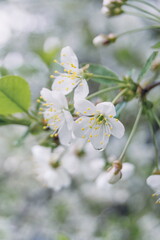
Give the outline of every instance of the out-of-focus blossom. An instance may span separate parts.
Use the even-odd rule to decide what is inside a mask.
[[[61,92],[65,95],[69,94],[74,89],[75,89],[74,94],[74,99],[75,101],[79,99],[84,98],[88,95],[89,91],[87,81],[84,79],[83,74],[83,69],[80,69],[77,57],[73,51],[71,47],[67,46],[68,47],[63,48],[61,52],[61,62],[60,64],[63,68],[64,66],[64,73],[60,73],[57,71],[54,72],[60,75],[58,76],[56,76],[53,83],[52,88],[52,90],[60,91]],[[57,62],[56,59],[55,62]]]
[[[35,166],[35,172],[37,176],[37,179],[46,186],[51,188],[55,190],[55,191],[59,191],[61,188],[70,186],[71,180],[68,174],[62,164],[60,158],[64,151],[64,147],[60,147],[56,148],[52,153],[51,149],[37,145],[32,148],[33,158],[33,159]]]
[[[88,144],[86,145],[82,139],[77,139],[76,141],[71,144],[69,148],[64,155],[63,154],[62,161],[63,165],[68,172],[73,176],[81,179],[82,180],[93,180],[99,175],[103,168],[105,164],[104,160],[100,152],[94,149],[92,145]]]
[[[150,186],[153,190],[154,191],[156,192],[152,195],[155,196],[160,196],[160,172],[158,172],[160,171],[156,172],[152,175],[148,177],[146,181],[149,186]],[[160,203],[160,197],[159,197],[156,202],[156,203]]]
[[[73,121],[72,116],[68,110],[68,105],[67,101],[65,97],[61,92],[55,91],[51,91],[45,88],[44,87],[41,91],[41,95],[45,102],[43,105],[46,108],[43,110],[43,114],[44,118],[47,122],[47,126],[53,130],[53,135],[58,133],[59,139],[61,144],[65,145],[69,144],[72,138],[72,129]]]
[[[99,150],[103,150],[106,146],[108,142],[111,135],[111,134],[118,138],[121,138],[124,134],[124,128],[123,124],[117,119],[113,117],[116,115],[116,111],[114,105],[110,102],[104,102],[100,103],[95,106],[89,101],[84,99],[79,101],[75,104],[75,108],[78,114],[82,115],[81,117],[76,120],[73,127],[75,136],[84,139],[89,142],[91,142],[95,149]]]

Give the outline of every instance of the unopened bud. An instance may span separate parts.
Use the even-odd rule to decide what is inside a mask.
[[[107,170],[108,176],[108,183],[113,184],[120,180],[122,176],[121,170],[122,168],[122,163],[119,161],[117,160],[112,163],[112,167],[111,167]]]
[[[107,35],[103,34],[101,34],[97,36],[93,39],[93,43],[95,46],[99,46],[108,45],[116,41],[117,38],[116,35],[115,35],[112,33],[111,33]]]

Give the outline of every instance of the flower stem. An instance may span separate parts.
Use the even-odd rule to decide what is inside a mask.
[[[154,117],[154,118],[156,121],[159,127],[160,127],[160,121],[154,111],[152,111],[152,113]]]
[[[132,15],[144,18],[154,21],[159,23],[159,21],[157,19],[144,15],[143,14],[134,12],[124,11],[125,14]]]
[[[123,150],[119,158],[119,161],[122,161],[128,147],[131,141],[137,127],[142,113],[142,105],[140,108],[134,124],[131,132],[129,137]]]
[[[146,2],[142,0],[132,0],[133,2],[137,2],[142,3],[149,6],[150,7],[159,12],[160,12],[160,9],[159,9],[155,6],[148,2]]]
[[[155,29],[160,29],[160,24],[159,26],[153,25],[145,27],[135,29],[120,33],[121,34],[117,35],[117,38],[119,38],[127,34],[133,33],[146,30]]]
[[[155,18],[160,21],[160,17],[150,12],[149,12],[146,10],[136,6],[128,3],[125,3],[124,5],[135,9],[149,15]]]
[[[159,158],[158,151],[158,147],[156,139],[154,132],[153,127],[150,120],[150,118],[148,115],[149,119],[149,123],[151,134],[152,134],[153,142],[155,150],[155,161],[156,169],[159,170]]]
[[[88,100],[97,96],[103,93],[118,89],[120,88],[120,86],[116,86],[114,87],[106,88],[98,91],[92,94],[87,97]]]
[[[118,99],[127,91],[127,89],[123,89],[112,101],[113,104],[115,104]]]

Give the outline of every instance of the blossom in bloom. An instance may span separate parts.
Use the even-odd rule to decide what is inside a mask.
[[[53,135],[57,135],[58,133],[59,139],[61,144],[66,145],[70,143],[72,138],[72,131],[73,119],[68,109],[68,104],[65,96],[60,92],[54,91],[50,91],[49,89],[43,88],[41,91],[41,95],[45,102],[44,105],[43,103],[44,108],[43,112],[44,118],[47,122],[47,126],[53,130]]]
[[[52,152],[51,149],[37,145],[32,148],[32,149],[34,165],[35,165],[35,172],[37,176],[37,179],[46,186],[51,188],[58,192],[62,187],[67,187],[70,185],[71,181],[70,177],[67,173],[61,162],[60,158],[64,151],[64,149],[62,146],[57,148]]]
[[[104,171],[100,174],[96,180],[96,183],[97,187],[102,188],[106,187],[109,184],[113,184],[117,182],[122,178],[124,180],[126,180],[133,174],[134,170],[134,165],[130,163],[123,163],[123,165],[120,161],[116,160],[114,162],[113,160],[112,166],[105,171]]]
[[[61,52],[61,61],[60,65],[65,68],[63,73],[60,73],[57,71],[54,72],[59,74],[59,75],[55,77],[52,87],[52,90],[60,91],[61,92],[65,95],[69,94],[74,88],[75,90],[74,95],[74,99],[76,100],[80,98],[84,98],[88,95],[89,91],[87,81],[84,79],[83,74],[83,70],[79,68],[79,65],[77,57],[73,51],[71,47],[67,46],[68,47],[63,48]]]
[[[147,183],[155,192],[153,195],[154,196],[160,196],[160,176],[160,172],[158,172],[148,177],[146,181]],[[156,202],[156,203],[160,203],[160,197],[159,197],[157,201]]]
[[[99,150],[103,150],[106,146],[109,140],[109,137],[112,135],[118,138],[121,138],[124,134],[124,128],[123,124],[117,119],[113,117],[116,115],[115,106],[110,102],[104,102],[100,103],[95,106],[89,101],[84,99],[77,102],[76,101],[75,108],[78,114],[82,116],[79,118],[74,122],[73,129],[75,136],[86,140],[86,141],[91,142],[95,149]]]

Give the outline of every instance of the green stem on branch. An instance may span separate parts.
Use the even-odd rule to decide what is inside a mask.
[[[134,124],[131,132],[129,137],[123,150],[119,158],[119,161],[122,161],[126,152],[127,149],[129,145],[136,130],[142,113],[142,105],[140,108]]]
[[[123,89],[112,101],[113,104],[115,104],[118,99],[127,91],[127,89]]]

